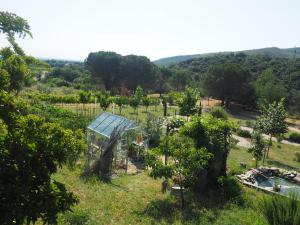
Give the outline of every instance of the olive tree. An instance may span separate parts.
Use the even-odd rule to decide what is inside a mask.
[[[160,156],[164,151],[164,146],[161,146],[154,149],[147,155],[146,160],[148,166],[151,167],[150,176],[154,178],[159,178],[172,179],[174,183],[178,185],[180,188],[181,205],[182,209],[185,207],[184,188],[189,188],[193,186],[197,180],[198,174],[207,164],[211,155],[207,153],[205,148],[200,149],[196,149],[193,145],[193,141],[186,137],[181,135],[176,135],[171,137],[170,137],[168,154],[171,159],[168,164],[165,164],[161,161]]]
[[[287,124],[285,121],[287,114],[284,108],[284,104],[283,103],[284,99],[280,99],[282,100],[279,102],[275,102],[262,107],[261,114],[258,118],[256,122],[256,129],[260,130],[261,132],[266,134],[269,135],[269,139],[267,147],[267,149],[264,154],[263,159],[263,163],[265,159],[267,156],[268,158],[270,146],[272,145],[272,138],[278,136],[282,135],[287,132],[288,126],[287,128]]]
[[[248,150],[252,155],[255,159],[256,165],[255,164],[256,168],[258,165],[258,161],[262,160],[264,154],[266,149],[266,144],[260,132],[258,131],[254,131],[251,138],[251,146]]]
[[[195,114],[197,111],[197,106],[196,106],[198,99],[198,93],[194,90],[190,88],[187,88],[184,93],[180,101],[179,102],[180,114],[184,116],[189,116]]]
[[[215,118],[210,115],[203,117],[195,117],[189,122],[187,122],[176,131],[172,131],[173,135],[166,136],[161,142],[158,148],[150,151],[147,160],[147,164],[152,168],[150,175],[155,178],[158,177],[162,177],[166,179],[171,179],[180,186],[182,192],[182,188],[192,188],[195,192],[206,191],[208,188],[217,186],[219,177],[226,177],[226,164],[230,149],[231,138],[231,134],[234,127],[231,122]],[[167,155],[170,160],[163,162],[161,159],[161,155]],[[182,205],[184,205],[183,193],[181,193],[182,199]]]

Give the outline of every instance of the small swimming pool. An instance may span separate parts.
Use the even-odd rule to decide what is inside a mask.
[[[272,191],[274,186],[276,185],[280,185],[281,187],[280,191],[278,192],[284,195],[288,196],[291,194],[295,194],[298,196],[300,196],[300,186],[294,183],[289,181],[282,178],[273,177],[266,179],[263,177],[260,176],[256,177],[257,184],[256,185],[258,186]]]

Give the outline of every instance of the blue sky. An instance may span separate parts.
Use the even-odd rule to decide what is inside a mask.
[[[84,60],[90,51],[114,51],[124,55],[131,54],[144,55],[153,60],[168,56],[212,52],[241,50],[275,46],[283,48],[300,46],[300,0],[150,0],[44,0],[1,0],[0,10],[13,12],[29,21],[34,39],[28,38],[18,41],[28,54],[38,57]],[[0,40],[0,47],[8,44],[2,36]]]

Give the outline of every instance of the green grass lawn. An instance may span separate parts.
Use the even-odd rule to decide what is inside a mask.
[[[59,216],[59,224],[77,224],[76,222],[88,220],[88,224],[196,224],[241,225],[266,224],[263,218],[257,214],[255,206],[256,197],[260,197],[264,194],[241,186],[243,192],[242,199],[236,200],[227,200],[221,199],[213,193],[209,193],[198,199],[188,197],[188,205],[184,211],[180,210],[180,202],[166,194],[160,193],[161,180],[154,180],[147,176],[147,171],[134,175],[126,175],[113,179],[111,183],[107,184],[100,181],[95,178],[87,181],[80,179],[80,168],[72,171],[64,167],[60,172],[55,175],[55,179],[64,182],[69,190],[72,190],[80,199],[80,203],[73,208],[73,213],[67,213]]]
[[[299,172],[300,172],[300,162],[295,161],[295,153],[300,151],[299,147],[291,145],[278,143],[274,141],[270,149],[269,158],[267,158],[265,162],[265,166],[273,166],[285,169],[291,170],[295,170]],[[230,153],[228,160],[228,164],[229,168],[230,169],[236,172],[242,172],[242,168],[240,167],[240,163],[246,163],[248,168],[254,167],[254,163],[253,163],[251,154],[248,153],[246,148],[238,147],[237,148],[233,148]],[[261,161],[258,165],[262,165]]]
[[[59,216],[59,224],[94,224],[187,224],[244,225],[260,225],[267,224],[265,220],[260,214],[257,205],[260,198],[267,194],[239,185],[242,194],[235,198],[229,199],[221,197],[216,192],[205,193],[202,197],[188,196],[186,209],[182,211],[178,200],[168,194],[161,194],[161,179],[153,180],[147,175],[147,171],[134,175],[122,175],[113,179],[111,183],[104,183],[95,178],[87,180],[80,178],[82,169],[80,165],[73,170],[63,167],[53,178],[66,184],[67,189],[72,191],[79,197],[80,201],[78,205],[73,208],[73,212],[66,213]],[[270,152],[270,157],[266,160],[265,165],[273,166],[300,171],[300,163],[294,160],[296,152],[300,152],[299,148],[294,146],[282,144],[274,142]],[[243,172],[245,169],[240,166],[241,162],[247,164],[247,168],[253,167],[252,157],[245,148],[237,147],[231,150],[228,160],[228,168],[232,175]],[[145,123],[147,115],[145,107],[139,107],[138,114],[134,113],[132,108],[127,106],[122,111],[122,115],[133,120],[138,120],[139,123]],[[100,108],[93,110],[90,105],[84,105],[77,113],[83,114],[94,113],[93,116],[100,114],[101,110]],[[150,106],[147,111],[157,116],[163,116],[163,106]],[[178,108],[173,107],[168,109],[168,114],[173,115],[178,113]],[[63,107],[71,110],[75,113],[77,108],[64,105]],[[241,120],[240,125],[246,125],[246,120],[232,119],[237,122]],[[119,114],[117,105],[114,113]],[[112,112],[112,107],[109,107],[107,111]]]
[[[153,180],[147,175],[147,171],[134,175],[122,175],[113,179],[111,183],[104,183],[95,178],[87,180],[80,178],[81,174],[81,166],[79,165],[73,170],[63,167],[53,178],[66,184],[67,188],[75,193],[80,198],[80,203],[73,208],[73,213],[67,213],[59,216],[59,224],[78,224],[74,222],[89,220],[88,224],[192,224],[241,225],[266,224],[265,220],[259,213],[257,207],[258,200],[265,194],[259,191],[248,188],[238,184],[243,193],[237,198],[233,198],[229,200],[219,196],[215,192],[207,193],[199,198],[192,196],[187,196],[188,202],[186,209],[182,211],[178,200],[168,194],[161,194],[161,179]],[[270,158],[266,160],[266,165],[272,165],[285,168],[291,168],[299,170],[300,166],[299,162],[294,161],[293,156],[294,152],[298,151],[296,147],[282,144],[274,143],[270,153]],[[230,171],[236,173],[241,172],[246,169],[240,167],[239,162],[247,163],[247,167],[251,167],[251,155],[243,148],[236,148],[231,150],[228,160],[228,166]]]

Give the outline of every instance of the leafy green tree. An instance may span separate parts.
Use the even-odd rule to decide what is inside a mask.
[[[139,99],[135,97],[131,97],[129,101],[129,105],[134,109],[134,113],[137,114],[137,110],[140,103]]]
[[[187,88],[184,93],[179,103],[180,113],[181,115],[185,116],[189,116],[194,114],[197,112],[197,108],[196,105],[198,100],[198,96],[197,92],[191,89],[192,88]]]
[[[197,149],[192,145],[193,141],[184,136],[177,135],[169,137],[169,156],[172,160],[168,161],[171,163],[165,164],[160,159],[161,154],[164,152],[164,146],[159,147],[152,150],[147,157],[146,161],[148,166],[151,167],[150,176],[156,179],[162,177],[166,179],[172,179],[174,183],[180,187],[181,204],[182,210],[185,206],[184,188],[188,188],[192,187],[197,182],[198,178],[198,174],[207,166],[209,158],[212,156],[206,152],[206,148]]]
[[[163,112],[163,116],[166,117],[167,115],[168,104],[167,99],[164,95],[162,98]]]
[[[146,133],[147,133],[149,140],[149,147],[154,148],[152,147],[156,147],[159,145],[161,136],[162,136],[162,128],[163,122],[162,118],[156,117],[153,114],[149,113],[148,112],[146,120],[146,124],[144,128]]]
[[[155,79],[157,68],[149,59],[143,56],[130,55],[126,56],[122,56],[114,52],[105,52],[102,51],[90,53],[85,61],[86,68],[91,72],[92,78],[95,83],[98,84],[104,83],[106,90],[111,90],[114,88],[125,87],[131,90],[135,90],[138,85],[140,85],[148,89],[153,87],[155,83]]]
[[[300,87],[299,90],[293,90],[290,92],[289,105],[289,109],[290,109],[289,111],[294,114],[298,115],[299,118],[300,114]]]
[[[141,103],[143,96],[143,91],[142,87],[138,85],[136,89],[135,88],[134,97],[135,98],[139,101],[139,105]]]
[[[169,92],[167,95],[167,100],[170,106],[171,105],[176,105],[180,99],[181,95],[181,93],[179,92],[171,91],[173,92]]]
[[[30,31],[30,27],[27,21],[24,19],[20,17],[15,14],[8,12],[0,11],[0,33],[2,33],[6,35],[7,39],[10,43],[13,46],[14,50],[18,55],[23,56],[25,55],[24,52],[16,42],[15,39],[15,35],[18,35],[19,38],[23,38],[28,35],[32,38],[32,35]]]
[[[287,128],[287,124],[285,121],[287,115],[285,110],[284,107],[283,100],[282,98],[280,102],[275,102],[262,107],[261,114],[257,119],[255,127],[263,133],[269,135],[269,140],[267,148],[263,157],[263,163],[265,159],[267,157],[268,157],[270,147],[272,144],[272,138],[278,136],[282,135],[287,132],[288,126]]]
[[[151,105],[154,105],[155,109],[156,112],[157,110],[157,106],[161,105],[160,104],[160,99],[158,98],[151,98]]]
[[[273,73],[272,69],[268,69],[262,72],[262,73],[257,79],[254,84],[255,90],[256,95],[258,99],[258,105],[269,104],[274,102],[275,101],[279,102],[281,98],[285,98],[286,96],[287,91],[285,87],[283,82],[279,80],[275,74]]]
[[[79,94],[79,99],[80,103],[89,103],[91,101],[92,93],[89,91],[80,91]]]
[[[230,121],[223,120],[215,118],[210,115],[205,116],[194,117],[191,121],[186,123],[180,130],[184,135],[193,139],[195,144],[196,149],[206,148],[208,152],[212,154],[213,156],[204,171],[199,174],[198,181],[195,187],[195,191],[199,191],[207,189],[209,187],[218,185],[217,179],[222,176],[226,178],[226,171],[227,159],[230,151],[231,145],[231,136],[232,132],[235,127]]]
[[[144,105],[146,108],[146,112],[148,112],[148,107],[150,106],[151,102],[150,98],[146,97],[143,97],[142,100],[143,107]]]
[[[128,103],[128,101],[127,97],[123,96],[119,96],[121,97],[116,97],[115,99],[115,103],[118,105],[119,109],[119,113],[122,114],[122,107]]]
[[[103,111],[106,111],[110,104],[111,104],[111,100],[109,96],[105,94],[101,94],[99,95],[98,96],[98,100],[101,107]]]
[[[208,95],[216,98],[222,100],[222,106],[229,107],[231,101],[233,101],[244,104],[248,102],[252,102],[251,96],[254,96],[250,93],[252,92],[252,87],[250,83],[252,78],[248,70],[244,67],[238,64],[230,63],[226,63],[214,66],[213,66],[203,78],[203,87]]]
[[[210,112],[211,115],[217,118],[224,119],[224,120],[228,120],[228,116],[229,118],[228,114],[224,108],[222,107],[221,107],[216,106],[212,108]]]
[[[41,79],[41,77],[37,77],[40,78],[42,82],[49,83],[58,83],[53,81],[55,81],[55,79],[59,79],[62,84],[61,86],[73,86],[78,89],[89,90],[89,86],[91,86],[91,76],[89,72],[80,65],[70,63],[64,66],[60,67],[55,67],[49,72],[45,78]]]
[[[147,89],[151,89],[154,87],[155,81],[156,76],[158,68],[146,57],[145,56],[127,55],[129,56],[123,56],[121,59],[119,74],[115,82],[118,86],[124,86],[128,88],[130,90],[135,90],[139,85],[144,88]]]
[[[30,70],[23,57],[15,54],[14,54],[2,61],[1,60],[0,68],[1,68],[6,71],[10,76],[10,88],[9,86],[10,91],[14,90],[18,93],[24,85],[25,84],[25,80],[29,78],[30,74]]]
[[[233,124],[228,121],[218,119],[209,115],[204,117],[194,117],[193,119],[182,126],[180,124],[178,132],[176,127],[172,133],[171,128],[169,133],[174,135],[169,135],[161,141],[159,147],[149,152],[146,158],[147,165],[149,165],[152,169],[150,176],[155,177],[162,177],[166,179],[171,179],[181,187],[182,206],[184,205],[183,192],[182,194],[183,188],[193,188],[193,190],[197,192],[207,190],[208,187],[216,187],[216,186],[220,177],[226,177],[226,164],[228,155],[230,150],[231,134],[234,127]],[[161,161],[161,155],[165,155],[166,153],[170,159],[166,162]]]
[[[4,105],[7,107],[0,107],[0,116],[7,130],[7,135],[4,134],[0,139],[0,211],[1,215],[0,224],[20,224],[34,222],[39,218],[46,223],[55,223],[58,213],[66,211],[79,200],[73,194],[68,192],[63,184],[54,180],[51,175],[56,172],[58,167],[66,163],[73,165],[84,150],[85,146],[82,132],[67,130],[54,123],[48,123],[38,116],[27,114],[26,106],[8,93],[2,90],[0,92],[0,105]]]
[[[86,124],[88,124],[90,120],[90,119],[82,115],[79,115],[69,110],[64,109],[54,106],[56,105],[49,104],[36,100],[31,103],[30,109],[29,107],[28,112],[31,114],[37,115],[45,119],[45,122],[56,123],[65,128],[68,129],[75,131],[79,129],[84,131],[86,128]]]
[[[255,158],[256,162],[256,168],[258,165],[258,161],[262,160],[264,153],[266,149],[266,144],[260,132],[256,131],[254,131],[251,138],[251,146],[248,150],[252,155]]]
[[[10,77],[7,71],[3,69],[0,68],[0,89],[7,91],[9,91],[10,83]]]
[[[79,201],[73,193],[67,191],[64,185],[56,181],[52,175],[56,172],[58,168],[65,164],[74,165],[79,156],[86,148],[82,132],[78,130],[74,131],[66,129],[55,123],[46,122],[42,117],[30,114],[29,106],[17,97],[13,95],[15,91],[19,91],[27,74],[28,66],[34,61],[32,57],[27,57],[21,49],[14,41],[14,35],[17,34],[22,38],[27,34],[31,35],[29,30],[29,26],[25,20],[13,14],[5,12],[0,12],[0,32],[6,34],[14,48],[14,52],[8,50],[7,48],[1,51],[0,68],[1,73],[0,86],[0,169],[0,224],[27,224],[34,223],[39,219],[46,224],[57,224],[57,214],[71,209],[69,208]]]
[[[189,83],[191,79],[190,75],[187,71],[183,70],[176,70],[173,76],[170,78],[171,80],[172,85],[175,87],[176,91],[180,91],[184,90]]]
[[[166,93],[171,87],[170,83],[169,81],[174,73],[172,70],[166,67],[160,67],[157,72],[155,81],[156,81],[154,89],[156,91],[160,94],[160,96],[164,93]]]
[[[121,60],[121,55],[118,54],[114,52],[105,52],[101,51],[99,52],[94,52],[90,53],[85,61],[86,68],[91,72],[92,78],[95,83],[98,84],[104,83],[106,90],[111,90],[115,81],[115,80],[119,73],[119,71]]]

